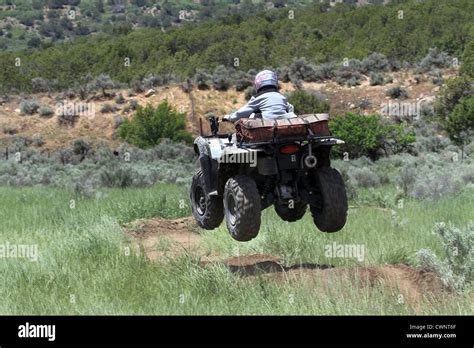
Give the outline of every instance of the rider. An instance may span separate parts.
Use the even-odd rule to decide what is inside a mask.
[[[265,119],[288,118],[296,117],[293,106],[287,101],[286,97],[278,92],[278,80],[275,72],[268,70],[263,70],[256,75],[255,80],[255,85],[257,92],[257,94],[251,98],[247,104],[235,112],[224,116],[224,120],[234,122],[241,118],[253,117],[251,115],[255,118],[261,117]]]

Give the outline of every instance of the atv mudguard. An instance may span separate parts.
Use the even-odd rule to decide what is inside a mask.
[[[233,155],[238,156],[242,156],[251,152],[255,153],[252,158],[257,158],[257,153],[262,151],[261,150],[251,149],[243,149],[236,146],[234,141],[233,145],[230,145],[227,137],[204,137],[200,136],[195,139],[194,144],[194,150],[197,155],[199,155],[199,160],[205,183],[207,192],[211,195],[218,194],[219,182],[219,173],[222,168],[227,165],[237,164],[237,162],[229,163],[228,159]]]

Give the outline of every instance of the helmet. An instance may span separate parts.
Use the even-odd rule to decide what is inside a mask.
[[[258,92],[262,87],[267,86],[271,86],[278,87],[278,79],[276,73],[272,71],[268,70],[263,70],[258,73],[255,78],[255,87],[257,91]]]

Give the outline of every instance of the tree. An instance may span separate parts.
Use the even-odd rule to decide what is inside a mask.
[[[40,38],[36,37],[31,38],[27,43],[27,46],[31,48],[37,48],[41,46],[41,42]]]
[[[472,78],[474,78],[474,25],[471,30],[470,38],[467,42],[464,50],[461,68],[461,73],[466,75]]]
[[[457,145],[462,147],[470,141],[474,135],[474,95],[469,98],[464,99],[458,104],[457,104],[453,111],[450,115],[446,122],[446,129],[448,133],[451,140]]]
[[[102,93],[102,96],[105,97],[107,96],[106,89],[108,89],[113,88],[115,84],[112,80],[109,75],[101,74],[92,82],[90,87],[95,88],[101,89]]]
[[[440,92],[434,104],[434,112],[441,122],[445,122],[453,111],[457,104],[464,98],[472,95],[474,91],[474,87],[472,85],[472,81],[470,78],[463,76],[465,77],[458,77],[453,79],[447,80],[445,85]]]
[[[186,115],[183,113],[179,113],[165,100],[155,108],[149,104],[144,108],[140,106],[131,120],[126,119],[118,129],[119,136],[126,141],[141,148],[150,148],[156,146],[164,139],[169,139],[173,141],[191,144],[193,140],[192,136],[186,131]]]

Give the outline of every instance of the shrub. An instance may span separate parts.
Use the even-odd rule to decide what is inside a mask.
[[[130,100],[129,101],[129,105],[132,110],[137,110],[139,106],[139,104],[137,100],[133,99],[132,99]]]
[[[20,109],[22,113],[27,115],[31,115],[37,112],[39,108],[39,104],[34,100],[22,100],[20,104]]]
[[[125,99],[122,94],[123,93],[119,93],[114,99],[115,103],[120,104],[121,104],[125,103]]]
[[[311,82],[319,80],[316,74],[316,68],[313,64],[309,64],[304,57],[302,58],[295,58],[289,67],[289,71],[288,73],[291,81],[297,81],[302,80],[307,82]]]
[[[465,45],[462,60],[461,73],[474,79],[474,29],[471,25],[471,31],[468,39]]]
[[[369,109],[372,105],[372,103],[370,99],[366,97],[362,99],[358,102],[358,103],[357,107],[363,110]]]
[[[370,75],[370,85],[373,86],[380,85],[384,85],[384,78],[383,74],[374,72],[371,72]]]
[[[86,140],[82,139],[77,139],[73,142],[73,146],[72,150],[74,154],[79,155],[85,157],[88,152],[90,151],[91,147],[89,143]]]
[[[122,166],[115,163],[110,165],[103,168],[100,175],[102,185],[108,187],[115,187],[124,188],[128,187],[132,185],[134,176],[134,171],[131,167],[127,166]]]
[[[355,182],[358,187],[365,187],[363,188],[374,187],[380,185],[380,180],[379,176],[368,167],[363,167],[361,168],[352,168],[349,173],[350,178]]]
[[[244,94],[245,94],[245,98],[246,100],[250,100],[252,96],[253,96],[257,93],[256,90],[255,85],[254,87],[253,85],[246,88]]]
[[[317,80],[323,81],[324,80],[328,80],[334,77],[334,72],[335,68],[334,64],[330,63],[324,63],[316,66],[314,74],[315,74]]]
[[[277,68],[276,71],[279,81],[286,83],[291,81],[290,76],[290,71],[289,67],[285,66],[284,66]],[[254,73],[253,75],[255,75]]]
[[[420,62],[419,67],[422,72],[427,72],[437,68],[446,68],[450,66],[452,62],[451,59],[447,53],[441,52],[436,48],[430,48],[427,54]]]
[[[288,95],[288,102],[294,106],[294,112],[300,115],[304,114],[319,113],[325,113],[329,111],[329,104],[324,100],[322,96],[315,91],[310,91],[298,90],[293,92]]]
[[[159,75],[157,75],[149,74],[148,76],[143,79],[142,84],[144,87],[149,89],[154,87],[163,85],[163,77]]]
[[[100,110],[103,113],[111,113],[117,111],[117,108],[113,105],[108,103],[104,103],[106,104],[103,104]]]
[[[441,222],[435,225],[433,232],[439,237],[443,250],[444,260],[440,260],[430,249],[422,249],[417,252],[417,255],[420,265],[427,270],[437,273],[446,287],[452,290],[461,291],[468,289],[474,278],[474,224],[470,223],[464,231],[450,223]]]
[[[15,127],[9,126],[4,126],[3,129],[3,133],[6,134],[13,135],[17,133],[18,131],[19,130]]]
[[[428,74],[431,79],[432,83],[439,86],[440,85],[442,85],[444,81],[441,70],[437,69],[431,70]]]
[[[403,126],[383,123],[378,115],[372,115],[366,116],[353,113],[348,113],[345,115],[331,118],[329,124],[330,129],[333,135],[345,141],[346,143],[333,148],[333,153],[337,156],[341,156],[344,152],[348,152],[351,158],[363,156],[368,156],[372,159],[378,158],[382,152],[389,153],[398,153],[406,150],[414,140],[414,137],[410,130],[406,130]]]
[[[455,177],[451,172],[452,167],[448,170],[444,168],[439,168],[435,171],[426,167],[418,170],[416,178],[408,195],[416,199],[435,200],[439,199],[444,196],[458,194],[464,186],[462,180],[456,175]]]
[[[469,143],[474,135],[474,96],[463,99],[454,109],[446,121],[446,129],[448,133],[451,140],[457,145],[461,146]]]
[[[32,144],[35,146],[40,147],[45,144],[45,142],[42,137],[42,136],[38,134],[34,134],[32,138]]]
[[[235,89],[238,91],[243,91],[252,86],[253,84],[253,80],[250,76],[243,72],[239,71],[236,75],[235,78]]]
[[[75,123],[79,116],[73,113],[64,112],[57,115],[59,124],[65,126],[74,126]]]
[[[412,164],[408,164],[408,165],[403,166],[400,172],[398,179],[398,183],[401,187],[405,196],[408,196],[410,191],[412,188],[414,184],[416,178],[417,172],[413,165]]]
[[[227,91],[230,86],[229,73],[226,68],[222,65],[218,65],[215,69],[213,73],[212,81],[213,85],[214,88],[219,91]]]
[[[192,143],[192,136],[186,130],[186,117],[184,113],[179,113],[165,100],[155,108],[149,104],[145,108],[139,107],[132,120],[125,119],[123,123],[118,129],[118,133],[120,137],[130,143],[138,146],[142,148],[147,148],[155,146],[160,143],[162,139],[167,138],[178,142],[182,141],[188,143]]]
[[[52,82],[46,79],[45,79],[38,77],[37,78],[33,78],[31,82],[32,82],[32,91],[36,93],[44,92],[48,92],[50,91],[52,86]]]
[[[73,188],[74,192],[78,195],[85,198],[91,198],[95,196],[96,194],[96,184],[94,180],[93,174],[89,171],[85,171],[79,178],[78,177],[74,183]]]
[[[132,89],[133,93],[141,93],[145,92],[145,87],[143,83],[140,80],[136,79],[130,83],[131,91]]]
[[[198,89],[202,90],[209,89],[212,80],[212,76],[205,71],[201,69],[198,69],[195,74],[193,80],[194,78],[194,82]]]
[[[40,116],[49,116],[53,114],[54,112],[52,108],[46,105],[44,105],[40,107],[38,111],[39,111]]]
[[[118,114],[114,116],[114,128],[117,129],[122,124],[124,120],[122,116]]]
[[[102,92],[103,97],[107,96],[106,90],[109,89],[114,88],[115,85],[113,81],[110,77],[110,76],[105,74],[101,74],[92,81],[90,85],[91,89],[100,89]]]
[[[392,98],[393,99],[404,99],[408,98],[408,92],[403,88],[399,86],[397,86],[387,90],[386,95]]]
[[[346,85],[350,87],[359,85],[361,77],[360,73],[351,68],[350,66],[348,67],[343,66],[336,70],[334,75],[334,79],[338,84],[342,85]]]
[[[366,74],[372,72],[386,71],[390,69],[390,64],[386,57],[382,54],[374,52],[364,59],[362,60],[361,65],[361,71],[365,73]]]
[[[442,88],[435,101],[434,106],[434,111],[436,116],[442,121],[446,121],[458,103],[464,98],[472,96],[474,92],[474,87],[471,80],[466,77],[457,77],[446,81],[446,85]]]

